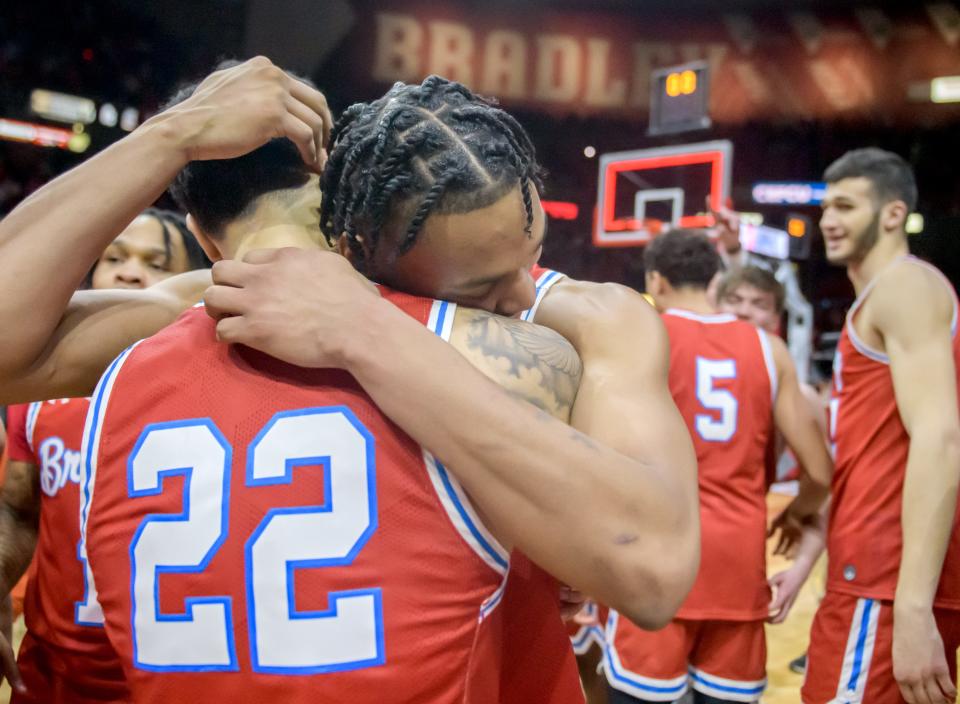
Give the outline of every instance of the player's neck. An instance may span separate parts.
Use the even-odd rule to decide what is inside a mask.
[[[668,294],[657,298],[658,307],[662,310],[674,308],[683,310],[700,315],[714,315],[717,311],[710,303],[705,290],[684,288],[674,290]]]
[[[317,240],[317,232],[299,225],[285,224],[278,224],[260,229],[231,233],[228,237],[233,245],[228,257],[238,259],[243,258],[248,252],[259,249],[272,249],[288,247],[307,249],[314,249],[322,246]]]
[[[908,255],[909,251],[905,237],[887,236],[881,236],[875,246],[861,259],[847,264],[847,272],[857,295],[879,274],[898,258]]]

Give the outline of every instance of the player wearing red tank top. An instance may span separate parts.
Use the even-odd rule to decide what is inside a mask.
[[[786,346],[780,339],[729,314],[715,314],[706,292],[721,263],[715,247],[703,233],[676,229],[656,239],[644,252],[646,287],[663,315],[671,343],[670,387],[697,449],[701,520],[701,565],[696,583],[671,625],[656,632],[643,631],[612,609],[607,625],[605,667],[611,702],[676,701],[692,686],[694,702],[757,701],[765,688],[765,625],[770,601],[765,568],[766,509],[766,454],[775,429],[780,430],[806,470],[800,493],[787,509],[788,522],[803,523],[816,516],[826,496],[832,464],[814,417],[806,408]]]
[[[935,268],[909,256],[904,221],[916,205],[917,189],[910,167],[900,156],[873,148],[848,152],[826,170],[827,191],[820,221],[830,262],[845,265],[857,295],[846,320],[836,352],[830,427],[836,462],[827,544],[828,568],[827,592],[812,627],[807,679],[802,692],[805,703],[841,702],[935,704],[955,701],[957,649],[960,644],[960,540],[956,512],[958,480],[960,476],[960,423],[957,404],[960,345],[957,334],[957,300],[950,284]]]
[[[697,543],[692,449],[666,387],[666,343],[660,322],[638,295],[619,287],[563,280],[542,300],[538,319],[567,337],[588,359],[573,421],[599,443],[511,400],[422,325],[380,297],[339,257],[316,249],[263,254],[221,265],[216,274],[230,287],[215,287],[207,297],[207,312],[235,316],[218,324],[220,336],[263,347],[290,362],[347,368],[391,418],[447,462],[481,510],[541,564],[566,582],[597,594],[650,626],[665,622],[692,583]],[[314,168],[318,140],[329,125],[322,96],[286,76],[263,58],[212,75],[182,107],[168,110],[118,144],[41,191],[0,224],[0,260],[51,280],[35,301],[29,326],[18,326],[10,355],[0,360],[0,394],[33,394],[38,389],[89,389],[91,369],[104,368],[100,356],[157,329],[186,301],[183,291],[160,295],[72,301],[72,345],[61,344],[61,318],[69,293],[64,284],[81,265],[72,258],[36,261],[28,253],[57,229],[77,242],[79,262],[129,207],[153,198],[190,158],[217,160],[240,155],[279,133],[289,136]],[[495,310],[518,311],[534,302],[529,270],[543,236],[536,188],[509,188],[492,205],[457,199],[454,211],[428,212],[443,192],[418,182],[415,191],[429,217],[417,217],[423,236],[404,240],[405,231],[384,233],[371,276],[394,277],[398,287],[431,293]],[[381,122],[375,111],[400,104],[386,99],[361,120],[364,130],[388,128],[387,151],[363,152],[363,159],[394,155],[387,163],[408,168],[400,157],[417,149],[438,149],[435,167],[447,169],[462,155],[447,131],[413,145],[394,142],[417,134],[403,128],[414,117],[425,127],[436,122],[419,105],[407,106],[401,120]],[[216,212],[243,212],[262,181],[238,175],[208,204]],[[294,189],[265,201],[262,224],[274,233],[315,228],[310,209],[299,210],[296,223],[278,221]],[[367,229],[385,221],[359,207],[390,205],[374,198],[371,203],[325,187],[325,203],[345,203],[353,222]],[[476,109],[439,111],[444,120],[460,121],[454,134],[473,134],[480,122],[503,132],[520,129],[502,114],[491,122],[477,119]],[[516,379],[538,378],[527,356],[488,361],[491,373],[505,365]],[[431,93],[483,106],[462,87],[430,79]],[[0,321],[16,314],[29,291],[7,290],[0,298]],[[478,329],[466,341],[481,350],[500,328],[477,318]],[[294,186],[304,183],[285,151],[277,173]],[[521,140],[483,153],[495,161],[529,143]],[[351,231],[360,247],[376,246],[375,230]],[[57,360],[44,374],[31,374],[35,361]],[[114,208],[104,208],[91,193],[114,195]],[[358,142],[341,143],[341,156]],[[114,325],[102,325],[106,307]],[[361,174],[377,174],[380,166],[372,165]],[[388,192],[360,187],[354,193]],[[649,351],[638,362],[635,349]],[[604,511],[583,512],[584,504]],[[139,168],[146,158],[155,168]]]
[[[88,405],[86,397],[14,405],[9,408],[12,434],[0,514],[0,589],[5,595],[34,558],[24,602],[24,614],[27,630],[17,661],[24,686],[15,686],[12,701],[16,703],[60,701],[78,702],[125,702],[128,698],[121,667],[99,623],[91,623],[76,605],[84,601],[86,587],[81,560],[77,560],[81,436]],[[169,211],[150,209],[141,214],[109,245],[89,274],[92,289],[142,289],[207,262],[181,217]]]

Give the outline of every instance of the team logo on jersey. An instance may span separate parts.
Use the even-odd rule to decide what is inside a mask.
[[[68,449],[60,437],[51,437],[44,440],[40,445],[37,453],[40,464],[40,483],[42,491],[48,496],[53,497],[63,488],[68,480],[79,485],[80,479],[80,451]]]

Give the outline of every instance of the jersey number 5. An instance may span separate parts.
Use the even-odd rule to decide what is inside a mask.
[[[714,414],[697,414],[695,418],[695,427],[702,440],[714,442],[725,442],[730,440],[736,432],[738,408],[738,401],[728,390],[715,388],[715,382],[719,379],[736,379],[736,363],[733,359],[719,360],[711,360],[699,357],[696,361],[696,394],[699,401],[705,409],[719,412],[719,418]]]
[[[293,584],[296,569],[350,565],[377,527],[373,437],[348,408],[330,406],[277,413],[261,430],[247,448],[245,490],[267,485],[291,484],[297,467],[323,468],[325,493],[317,505],[270,509],[246,541],[244,551],[246,606],[253,671],[280,674],[310,674],[368,667],[385,662],[381,589],[372,588],[330,593],[327,611],[297,612]],[[204,572],[224,542],[229,529],[232,447],[209,418],[149,425],[142,431],[128,462],[128,488],[131,499],[162,493],[165,476],[184,475],[183,511],[179,514],[150,514],[141,522],[130,545],[134,663],[140,668],[157,671],[238,670],[230,597],[187,597],[182,615],[160,612],[160,574]]]

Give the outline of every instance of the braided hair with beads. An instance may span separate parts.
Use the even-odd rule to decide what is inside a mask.
[[[321,229],[331,242],[344,234],[359,269],[363,271],[379,245],[385,227],[397,233],[396,257],[412,248],[430,214],[466,213],[489,206],[519,185],[526,214],[526,232],[531,233],[533,216],[531,186],[542,189],[534,147],[521,125],[492,101],[479,97],[461,84],[431,75],[419,85],[398,83],[379,100],[349,106],[332,129],[329,158],[322,179]]]

